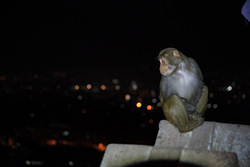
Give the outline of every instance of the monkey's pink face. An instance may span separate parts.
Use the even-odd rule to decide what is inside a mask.
[[[160,64],[160,68],[159,68],[161,75],[166,76],[170,75],[173,71],[174,70],[174,66],[170,65],[166,59],[165,58],[161,58],[160,60],[159,58]]]

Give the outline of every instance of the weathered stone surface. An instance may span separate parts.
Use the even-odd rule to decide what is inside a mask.
[[[223,152],[202,150],[188,149],[184,149],[180,147],[172,148],[167,147],[165,148],[155,147],[143,145],[136,145],[114,144],[110,144],[107,148],[104,155],[101,165],[101,167],[112,167],[131,166],[129,167],[135,166],[139,163],[139,166],[148,165],[152,165],[179,166],[188,166],[188,165],[212,167],[238,167],[237,156],[235,153],[231,153]],[[150,162],[149,164],[145,162]]]
[[[174,160],[174,161],[179,159],[181,155],[182,148],[165,148],[157,147],[153,147],[153,148],[150,155],[149,160]]]
[[[198,149],[211,150],[213,138],[214,128],[215,122],[204,122],[202,126],[200,126],[197,128],[193,130],[191,139],[189,144],[189,148]]]
[[[162,120],[161,122],[160,120],[159,127],[161,129],[159,129],[155,144],[156,147],[167,146],[171,146],[188,148],[189,146],[190,141],[192,136],[192,132],[180,133],[176,127],[168,122],[169,121]]]
[[[206,122],[201,126],[195,129],[191,132],[181,134],[175,127],[166,120],[162,120],[159,125],[160,129],[159,129],[156,141],[155,146],[160,147],[171,147],[176,146],[185,148],[196,149],[210,150],[217,151],[230,152],[234,152],[238,155],[239,166],[243,167],[247,167],[250,162],[250,126],[244,125],[231,124],[227,124],[212,122]]]
[[[232,153],[215,151],[196,150],[190,149],[184,149],[182,152],[180,160],[181,163],[185,162],[186,163],[193,164],[198,166],[213,167],[238,167],[238,162],[236,153]]]
[[[240,167],[241,166],[249,166],[250,162],[250,126],[233,124],[227,124],[217,123],[215,127],[212,148],[211,150],[233,152],[237,153]]]
[[[225,124],[213,122],[206,122],[201,126],[195,129],[191,132],[184,133],[180,133],[176,127],[165,120],[162,120],[159,125],[159,129],[155,144],[155,146],[135,145],[113,144],[109,144],[102,160],[101,167],[115,167],[131,165],[146,162],[167,163],[173,162],[179,166],[192,165],[219,167],[230,166],[237,167],[238,165],[241,167],[247,167],[250,163],[250,126],[243,125]]]
[[[103,167],[121,167],[123,166],[135,164],[139,162],[144,162],[148,160],[150,153],[152,149],[152,146],[140,145],[135,145],[117,144],[109,144],[106,149],[105,153],[100,166]]]

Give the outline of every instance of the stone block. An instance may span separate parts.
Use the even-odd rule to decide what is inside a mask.
[[[196,166],[215,167],[238,167],[238,162],[236,153],[232,153],[215,151],[198,150],[188,149],[184,149],[182,152],[180,159],[180,162],[186,164],[190,164]]]
[[[180,133],[177,128],[166,120],[162,120],[159,124],[159,129],[155,144],[156,147],[179,147],[193,149],[210,150],[215,151],[230,152],[234,152],[237,154],[240,167],[245,167],[249,166],[250,162],[250,126],[248,125],[226,124],[222,123],[210,122],[205,122],[199,127],[190,132],[184,133]]]
[[[155,144],[156,147],[161,147],[171,146],[188,148],[189,146],[190,141],[192,136],[192,132],[180,133],[176,127],[168,122],[169,121],[163,120],[159,122],[159,129]]]
[[[117,144],[109,144],[106,149],[105,153],[100,166],[103,167],[120,167],[124,166],[131,165],[141,162],[145,162],[148,160],[150,153],[152,149],[152,146],[140,145],[135,145]]]
[[[212,122],[204,122],[203,125],[190,132],[180,133],[176,127],[165,120],[162,120],[159,124],[159,129],[154,148],[151,146],[139,145],[111,144],[107,147],[101,163],[101,167],[107,167],[132,166],[137,164],[144,165],[165,165],[185,166],[185,165],[221,167],[227,166],[238,167],[236,166],[244,167],[248,167],[250,163],[250,126],[245,125],[227,124]]]
[[[179,159],[181,155],[182,148],[165,148],[157,147],[153,147],[153,148],[150,154],[149,160],[155,160],[153,161],[158,160],[168,160],[175,161],[179,160]]]
[[[250,126],[246,125],[229,124],[217,123],[214,129],[213,142],[211,150],[233,152],[237,153],[240,167],[241,166],[245,166],[243,167],[249,166],[250,162]]]
[[[200,150],[190,149],[185,149],[178,147],[167,148],[159,147],[154,147],[143,145],[137,145],[115,144],[110,144],[107,148],[101,163],[101,167],[120,167],[125,166],[129,167],[142,166],[191,166],[222,167],[238,167],[237,156],[235,153],[231,153],[215,151]]]
[[[216,123],[214,122],[204,122],[202,126],[200,126],[197,128],[193,130],[191,139],[189,144],[189,148],[198,149],[211,150],[213,139],[214,127]]]

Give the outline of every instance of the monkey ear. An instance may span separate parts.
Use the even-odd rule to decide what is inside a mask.
[[[174,49],[176,50],[173,50],[173,53],[174,57],[178,57],[176,58],[180,57],[180,55],[178,51],[179,50]]]

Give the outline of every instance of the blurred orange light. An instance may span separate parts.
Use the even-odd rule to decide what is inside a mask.
[[[147,105],[147,110],[151,110],[152,108],[152,106],[151,105]]]
[[[80,86],[79,88],[79,85],[76,85],[74,86],[75,90],[79,90]]]
[[[106,90],[106,86],[105,85],[101,85],[101,89],[104,90]]]
[[[85,114],[87,113],[87,110],[86,109],[82,109],[82,113]]]
[[[68,145],[68,142],[66,140],[62,140],[62,145]]]
[[[52,139],[53,140],[49,140],[48,139],[47,144],[52,146],[56,145],[57,141],[56,143],[56,140]]]
[[[149,119],[149,124],[151,124],[155,121],[153,119]]]
[[[136,105],[139,109],[142,105],[142,103],[141,102],[137,102]]]
[[[0,80],[2,81],[6,80],[6,76],[0,76]]]
[[[87,86],[87,90],[88,88],[89,90],[93,87],[92,86],[91,84],[87,84],[86,88]]]
[[[98,149],[101,151],[105,151],[106,148],[107,147],[102,144],[104,143],[99,143],[98,145]]]
[[[8,145],[11,146],[14,144],[14,143],[12,138],[9,138],[8,141]]]

